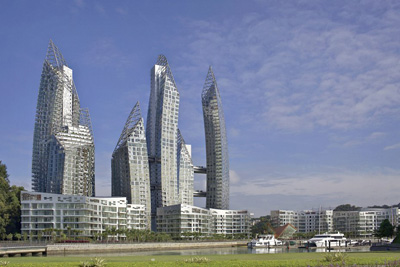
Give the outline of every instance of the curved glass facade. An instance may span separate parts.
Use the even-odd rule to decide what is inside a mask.
[[[151,208],[150,193],[150,183],[148,157],[147,146],[143,119],[140,110],[139,101],[133,108],[127,120],[112,156],[112,196],[121,197],[126,197],[129,204],[142,205],[145,207],[146,221],[146,228],[150,228],[150,212]]]
[[[226,133],[225,122],[222,106],[221,98],[219,92],[214,74],[210,65],[202,93],[202,102],[204,121],[206,148],[207,174],[206,208],[223,209],[229,209],[229,169],[228,146]]]
[[[42,72],[38,98],[34,130],[32,162],[32,187],[34,191],[63,194],[95,196],[94,164],[94,141],[89,113],[87,109],[81,109],[78,95],[72,77],[72,70],[68,66],[62,55],[51,39],[48,49]]]

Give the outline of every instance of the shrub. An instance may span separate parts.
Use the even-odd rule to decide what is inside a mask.
[[[191,257],[193,258],[186,259],[185,258],[184,263],[208,263],[211,261],[208,258],[204,257]]]
[[[340,262],[344,263],[348,256],[346,253],[338,252],[334,252],[336,253],[326,253],[324,257],[324,261],[327,262]]]
[[[106,266],[106,264],[105,259],[101,258],[97,258],[97,257],[93,259],[92,258],[90,262],[84,261],[86,262],[81,262],[80,267],[102,267]]]

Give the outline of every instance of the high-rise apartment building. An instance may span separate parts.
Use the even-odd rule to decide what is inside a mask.
[[[179,130],[178,131],[178,152],[177,156],[178,172],[178,187],[179,203],[189,205],[193,205],[194,181],[194,176],[193,165],[191,157],[191,146],[186,144]]]
[[[150,214],[151,208],[150,185],[149,167],[148,158],[147,146],[145,134],[144,124],[140,109],[139,102],[137,102],[133,108],[128,118],[112,155],[112,196],[119,197],[126,197],[129,204],[143,205],[145,208],[147,227],[150,228]]]
[[[204,121],[206,146],[207,176],[207,189],[206,208],[222,209],[229,210],[229,164],[227,139],[224,116],[223,112],[221,99],[214,74],[210,65],[202,93],[202,101]]]
[[[184,149],[178,144],[180,138],[178,130],[179,94],[170,68],[166,56],[160,55],[155,65],[151,70],[151,88],[146,129],[146,136],[148,147],[148,151],[150,171],[151,193],[152,219],[152,226],[154,230],[157,224],[155,219],[157,208],[167,206],[178,204],[180,203],[179,188],[179,181],[186,178],[179,176],[180,168],[180,162],[178,166],[178,155],[183,155],[182,159],[186,161],[188,156]],[[194,174],[190,174],[192,178]]]
[[[68,67],[67,63],[54,43],[50,40],[42,72],[39,90],[34,130],[32,165],[32,187],[34,191],[62,194],[95,196],[94,157],[94,144],[90,118],[88,110],[80,108],[80,101],[73,80],[72,69]]]

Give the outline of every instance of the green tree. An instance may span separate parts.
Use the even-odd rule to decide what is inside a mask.
[[[1,160],[0,163],[0,237],[5,240],[6,232],[6,228],[9,223],[9,216],[8,211],[7,198],[9,190],[9,183],[7,170],[6,165],[2,164]]]
[[[20,232],[21,226],[21,221],[20,223],[21,216],[20,209],[21,211],[20,196],[21,192],[25,188],[16,186],[10,186],[9,181],[9,176],[7,172],[7,166],[0,161],[0,236],[3,236],[7,234],[12,233]]]
[[[13,234],[11,233],[6,236],[6,237],[8,241],[12,241],[13,239]]]
[[[14,235],[16,239],[17,238],[18,241],[20,241],[22,237],[23,236],[19,233],[15,233]]]
[[[376,231],[375,235],[380,238],[385,237],[392,237],[394,233],[394,227],[390,222],[388,219],[385,219],[380,225],[379,229]]]
[[[28,236],[27,232],[24,232],[23,236],[23,240],[26,241],[28,240]]]
[[[251,228],[252,235],[255,236],[258,234],[274,234],[274,230],[272,226],[271,225],[270,216],[262,216],[264,217],[260,217],[260,221],[253,225]]]
[[[361,209],[361,207],[359,207],[349,204],[342,204],[344,205],[340,205],[335,208],[334,211],[357,211]]]
[[[11,233],[20,232],[21,228],[21,198],[20,200],[21,193],[24,189],[23,187],[14,185],[10,187],[7,203],[8,203],[9,222],[6,228],[6,231]]]

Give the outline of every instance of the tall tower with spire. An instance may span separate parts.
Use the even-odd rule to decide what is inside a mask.
[[[137,102],[129,115],[116,146],[112,156],[112,196],[119,196],[126,197],[129,204],[141,205],[145,206],[145,211],[146,217],[144,220],[144,226],[141,228],[150,228],[150,213],[151,209],[150,186],[149,165],[146,139],[143,119],[141,113],[139,102]]]
[[[94,157],[94,143],[91,123],[88,109],[80,109],[80,101],[73,81],[72,70],[67,64],[64,58],[54,43],[50,40],[42,71],[37,104],[34,132],[32,162],[32,190],[39,192],[91,196],[95,196]]]
[[[216,80],[211,66],[210,65],[202,93],[202,102],[204,122],[206,147],[207,178],[206,208],[222,209],[229,209],[229,168],[228,147],[224,116],[221,99]]]

